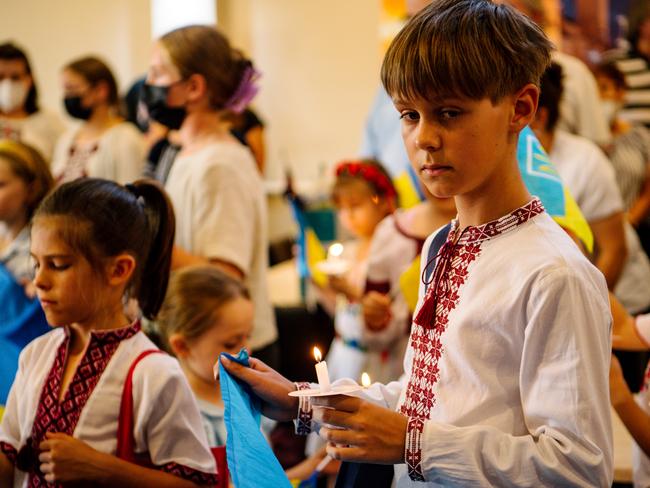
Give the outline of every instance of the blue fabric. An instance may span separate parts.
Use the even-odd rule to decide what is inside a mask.
[[[50,330],[39,302],[37,299],[29,299],[25,294],[23,286],[19,284],[5,266],[0,263],[0,373],[0,405],[4,405],[10,388],[18,368],[18,356],[21,350],[35,338]]]
[[[281,466],[260,430],[260,402],[249,387],[229,374],[220,361],[219,366],[219,375],[222,397],[225,407],[225,413],[224,417],[227,431],[227,438],[226,447],[228,468],[234,485],[238,488],[291,488],[291,484],[285,474]],[[249,355],[243,348],[236,357],[226,353],[221,354],[229,359],[245,366],[249,366]]]

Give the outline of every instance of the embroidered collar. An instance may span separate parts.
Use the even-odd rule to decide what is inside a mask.
[[[128,326],[116,329],[100,330],[94,330],[89,334],[91,335],[90,340],[101,344],[118,343],[135,335],[141,330],[141,324],[139,319]],[[65,327],[66,338],[69,337],[70,333],[69,327]]]
[[[460,236],[458,236],[459,228],[458,230],[459,223],[457,219],[452,220],[452,224],[448,239],[453,240],[457,239],[457,243],[462,245],[471,244],[478,244],[485,241],[512,230],[545,211],[544,207],[539,198],[535,197],[525,205],[500,218],[478,226],[470,226],[460,231]]]

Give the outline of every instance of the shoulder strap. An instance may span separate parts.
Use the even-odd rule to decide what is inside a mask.
[[[432,264],[425,269],[425,283],[427,283],[430,281],[431,276],[435,269],[435,263],[432,263],[433,259],[434,261],[440,250],[445,243],[449,234],[451,227],[451,223],[449,223],[438,232],[434,237],[429,248],[426,262]],[[429,286],[425,284],[425,292],[428,287]]]
[[[141,352],[131,365],[128,371],[125,381],[122,395],[118,423],[118,429],[117,433],[118,439],[116,456],[127,461],[138,464],[134,450],[135,448],[135,441],[133,433],[134,426],[133,403],[132,385],[133,375],[135,368],[139,362],[150,354],[159,353],[163,353],[163,351],[156,349],[151,349]]]

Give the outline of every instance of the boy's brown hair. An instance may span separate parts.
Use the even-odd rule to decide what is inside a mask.
[[[390,95],[410,99],[420,98],[430,100],[448,97],[458,97],[478,100],[488,97],[494,103],[530,83],[539,85],[540,77],[550,62],[551,43],[537,24],[511,7],[486,0],[435,0],[408,22],[392,42],[385,56],[381,71],[381,78],[386,90]]]

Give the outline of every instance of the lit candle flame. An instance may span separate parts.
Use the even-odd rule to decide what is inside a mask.
[[[314,347],[313,349],[313,353],[314,357],[317,362],[321,362],[322,358],[321,352],[320,351],[318,347]]]
[[[371,198],[373,204],[378,205],[379,203],[379,196],[377,195],[373,195]]]
[[[343,252],[344,248],[342,244],[337,242],[331,245],[328,250],[328,255],[331,257],[337,258],[341,256]]]
[[[363,387],[366,388],[370,386],[371,385],[371,381],[369,375],[365,372],[362,373],[361,382]]]

